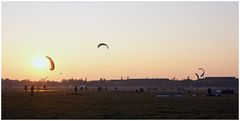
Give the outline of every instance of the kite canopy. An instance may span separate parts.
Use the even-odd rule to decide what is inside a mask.
[[[109,49],[108,45],[104,43],[100,43],[99,45],[98,43],[98,48],[102,46],[106,46],[107,48],[108,49]]]
[[[203,77],[205,73],[204,69],[202,68],[200,68],[198,69],[203,71],[203,73],[199,76],[202,77]]]
[[[44,57],[48,58],[49,62],[50,62],[51,66],[50,70],[54,70],[55,69],[55,65],[54,62],[50,57],[46,56]]]
[[[199,76],[196,72],[195,75],[197,76],[197,80],[199,80]]]

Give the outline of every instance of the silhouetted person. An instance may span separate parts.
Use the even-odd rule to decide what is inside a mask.
[[[148,92],[151,92],[150,88],[148,88]]]
[[[233,89],[231,91],[230,89],[230,94],[234,94],[235,93]]]
[[[34,94],[34,86],[32,84],[31,89],[31,96],[35,95]]]
[[[81,92],[83,89],[83,87],[80,87]]]
[[[44,90],[48,90],[47,89],[46,85],[43,86]]]
[[[27,91],[28,88],[26,84],[24,87],[25,92],[26,91]]]
[[[211,95],[212,91],[212,89],[210,88],[208,88],[208,95]]]
[[[100,87],[98,87],[98,91],[101,91],[103,89]]]
[[[222,89],[221,94],[225,94],[225,90],[223,90]]]
[[[144,89],[143,88],[139,88],[139,92],[144,93]]]
[[[75,95],[77,95],[77,85],[75,85]]]
[[[230,90],[228,89],[227,88],[226,93],[229,94]]]

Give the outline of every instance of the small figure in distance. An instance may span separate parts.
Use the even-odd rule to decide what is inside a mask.
[[[210,88],[208,88],[208,96],[209,96],[213,95],[210,93],[212,93],[212,89]]]
[[[100,87],[98,87],[98,91],[101,91],[103,89]]]
[[[4,89],[5,89],[6,92],[7,90],[7,86],[6,85]]]
[[[230,94],[235,94],[234,90],[232,90],[234,89],[230,90]]]
[[[147,88],[149,93],[151,92],[150,88]]]
[[[188,89],[187,94],[188,96],[192,96],[191,93],[190,89],[189,91]]]
[[[44,90],[48,90],[47,89],[46,85],[43,86]]]
[[[31,96],[34,96],[34,86],[32,84],[31,89]]]
[[[75,85],[75,95],[77,95],[77,85]]]
[[[144,93],[144,89],[143,88],[139,88],[139,92]]]

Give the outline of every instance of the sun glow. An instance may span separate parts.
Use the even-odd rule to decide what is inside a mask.
[[[32,65],[33,63],[34,68],[38,69],[42,69],[40,70],[47,68],[47,60],[43,57],[39,57],[34,59]]]

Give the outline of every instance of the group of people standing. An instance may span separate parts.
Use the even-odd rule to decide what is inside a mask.
[[[31,89],[31,93],[30,96],[34,96],[34,92],[35,88],[33,84],[30,89]],[[24,87],[25,92],[26,91],[28,90],[28,86],[26,84]],[[43,87],[44,90],[47,90],[47,86],[45,84]],[[37,90],[41,89],[39,87],[39,86],[37,86]]]

